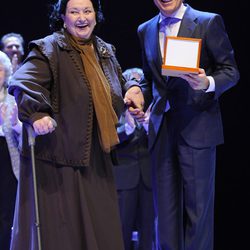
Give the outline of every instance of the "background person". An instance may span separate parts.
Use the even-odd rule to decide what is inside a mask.
[[[153,0],[160,13],[138,27],[138,34],[141,45],[143,60],[144,81],[142,85],[146,102],[145,108],[153,101],[149,123],[149,147],[152,158],[153,168],[153,189],[156,206],[157,222],[158,249],[165,250],[169,249],[180,250],[184,249],[189,250],[193,249],[206,250],[213,250],[214,225],[215,166],[216,162],[216,145],[224,143],[222,122],[219,101],[221,95],[236,84],[239,78],[239,74],[236,64],[232,47],[221,16],[217,14],[198,11],[187,4],[183,4],[182,0],[175,0],[169,1]],[[196,38],[202,39],[200,65],[199,74],[189,74],[178,77],[168,77],[161,74],[164,41],[165,35]],[[171,22],[165,22],[171,18]],[[135,117],[140,118],[136,113]]]
[[[117,129],[120,142],[115,149],[116,153],[118,164],[113,168],[116,186],[118,194],[120,212],[125,250],[134,249],[136,243],[136,249],[145,250],[150,250],[154,249],[154,213],[152,192],[151,173],[152,170],[150,160],[147,143],[147,132],[142,125],[137,123],[127,110],[126,110],[121,117]],[[123,72],[123,75],[127,81],[133,80],[140,81],[143,76],[143,71],[139,68],[129,68]],[[137,242],[131,242],[133,232],[137,233]]]
[[[119,114],[124,110],[124,104],[122,92],[129,88],[125,95],[128,102],[136,106],[143,104],[143,97],[136,81],[130,81],[124,86],[121,68],[115,57],[113,46],[105,42],[95,34],[96,25],[104,21],[99,0],[60,0],[54,4],[50,18],[51,27],[54,33],[44,38],[31,42],[29,46],[30,51],[22,66],[15,72],[8,91],[15,96],[19,110],[19,116],[22,121],[32,125],[37,136],[36,141],[36,162],[38,193],[40,212],[42,248],[48,250],[67,250],[71,249],[78,250],[86,249],[91,250],[124,250],[123,244],[117,197],[112,171],[110,152],[118,142],[116,127]],[[18,190],[17,207],[15,215],[11,249],[37,249],[36,234],[34,222],[34,201],[32,187],[31,162],[26,130],[23,134],[23,148],[21,159],[20,180]]]
[[[13,72],[14,72],[19,68],[22,63],[22,61],[24,54],[24,40],[21,34],[20,34],[12,32],[4,35],[1,39],[1,47],[2,51],[6,53],[10,59],[12,64]]]
[[[0,168],[0,250],[9,250],[10,245],[11,231],[13,222],[17,185],[17,180],[19,176],[19,148],[21,128],[22,126],[17,116],[17,108],[14,97],[8,94],[7,88],[9,79],[12,73],[12,66],[10,60],[6,54],[0,51],[0,163],[1,161]]]

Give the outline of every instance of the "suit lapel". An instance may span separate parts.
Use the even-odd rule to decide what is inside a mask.
[[[148,61],[151,62],[150,65],[152,72],[154,72],[156,79],[157,77],[157,82],[161,84],[166,84],[167,78],[163,76],[162,76],[161,72],[162,64],[162,58],[160,49],[159,36],[158,21],[159,23],[159,15],[156,15],[151,21],[147,28],[147,31],[145,37],[145,51],[147,58]]]
[[[145,49],[147,56],[148,60],[153,62],[154,64],[150,65],[155,68],[151,69],[154,71],[159,71],[159,68],[161,68],[162,60],[160,51],[159,42],[158,26],[159,14],[152,19],[152,20],[148,28],[147,35],[146,33]]]
[[[197,25],[195,21],[196,17],[192,8],[188,5],[187,4],[187,8],[183,17],[178,34],[179,37],[192,37],[192,35],[195,29],[196,25]]]

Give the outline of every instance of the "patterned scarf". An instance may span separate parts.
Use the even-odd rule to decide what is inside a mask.
[[[98,124],[98,132],[100,143],[103,149],[107,153],[109,153],[113,146],[119,143],[119,139],[117,134],[116,127],[118,119],[112,105],[112,102],[109,84],[105,76],[97,59],[92,41],[85,42],[74,37],[70,36],[70,41],[72,45],[80,54],[84,69],[91,88],[92,96],[96,115]]]

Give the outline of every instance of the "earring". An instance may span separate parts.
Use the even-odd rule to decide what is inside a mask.
[[[67,27],[65,23],[63,25],[64,30],[65,29],[67,28]]]

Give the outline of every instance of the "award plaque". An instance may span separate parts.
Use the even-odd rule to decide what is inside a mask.
[[[201,45],[201,39],[192,38],[180,37],[167,36],[166,39],[164,51],[164,56],[162,68],[162,74],[169,76],[178,76],[182,74],[190,74],[188,73],[198,74],[199,70],[200,57]]]

